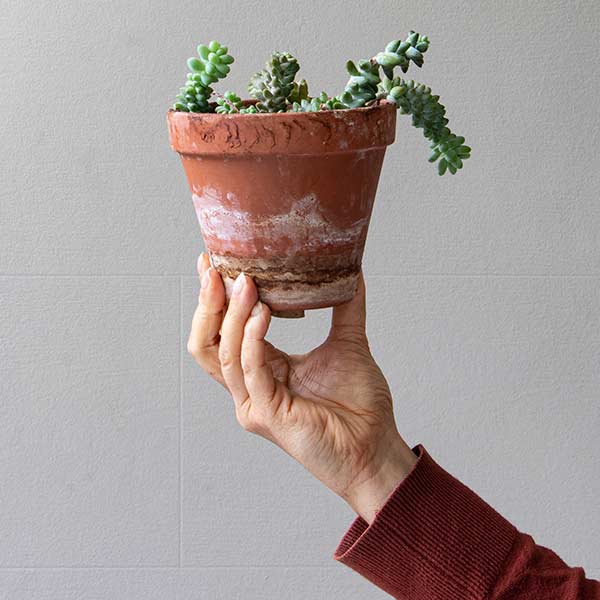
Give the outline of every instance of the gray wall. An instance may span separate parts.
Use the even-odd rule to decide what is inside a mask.
[[[330,555],[353,517],[349,509],[276,448],[239,430],[227,395],[198,371],[184,348],[198,287],[193,268],[202,246],[183,172],[167,141],[165,111],[185,75],[185,61],[199,42],[215,38],[229,45],[237,59],[227,86],[239,90],[274,48],[297,53],[314,91],[341,89],[345,59],[365,57],[413,27],[433,40],[424,71],[413,74],[440,92],[456,130],[465,134],[474,154],[458,177],[437,178],[421,134],[400,117],[397,143],[388,150],[366,253],[372,347],[393,387],[401,430],[411,443],[423,442],[434,456],[510,519],[571,562],[585,565],[591,576],[600,577],[600,441],[600,195],[598,86],[600,5],[592,0],[367,2],[216,1],[167,3],[151,0],[5,3],[0,24],[2,142],[0,146],[0,337],[0,596],[13,600],[76,599],[384,598]],[[300,322],[275,322],[272,337],[290,350],[307,349],[323,337],[329,312],[320,310]]]

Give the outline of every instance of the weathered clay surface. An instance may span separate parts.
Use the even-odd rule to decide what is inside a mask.
[[[341,111],[240,115],[197,114],[169,112],[168,119],[172,148],[180,153],[192,194],[203,237],[213,265],[223,275],[227,288],[238,273],[244,271],[256,281],[261,299],[277,312],[296,311],[335,305],[349,300],[354,294],[370,217],[386,146],[394,141],[396,109],[392,104],[384,103],[374,107]]]
[[[316,155],[386,146],[394,142],[395,135],[396,107],[392,103],[384,102],[376,106],[349,110],[325,111],[306,113],[281,113],[233,114],[169,112],[168,117],[170,139],[173,149],[182,154],[203,155],[235,155],[283,153],[287,154]]]

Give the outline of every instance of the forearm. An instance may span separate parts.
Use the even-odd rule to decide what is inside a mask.
[[[423,449],[418,448],[419,459],[411,472],[395,489],[370,524],[363,517],[356,520],[338,547],[334,557],[352,568],[395,597],[422,600],[501,600],[522,599],[526,598],[562,600],[600,600],[600,584],[585,579],[583,570],[569,568],[551,551],[535,545],[530,537],[519,533],[513,526],[469,489],[438,466]]]

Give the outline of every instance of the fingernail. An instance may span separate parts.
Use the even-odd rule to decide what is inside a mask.
[[[208,269],[207,269],[202,278],[201,283],[201,289],[205,289],[209,284],[210,280],[210,271],[212,270],[212,266]]]
[[[233,295],[237,295],[241,292],[244,287],[245,283],[245,276],[243,272],[241,272],[237,277],[234,284],[232,292]]]
[[[262,310],[262,303],[259,301],[257,301],[253,308],[250,315],[255,317],[261,314]]]
[[[204,252],[200,254],[197,261],[197,269],[198,273],[200,273],[202,268],[204,253]]]

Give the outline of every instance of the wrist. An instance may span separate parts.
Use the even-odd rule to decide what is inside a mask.
[[[369,473],[354,485],[348,492],[345,499],[355,512],[363,518],[369,525],[373,520],[377,512],[381,509],[397,486],[402,482],[411,471],[417,461],[417,457],[398,433],[397,436],[390,445],[386,443],[384,453],[377,464],[369,467]]]

